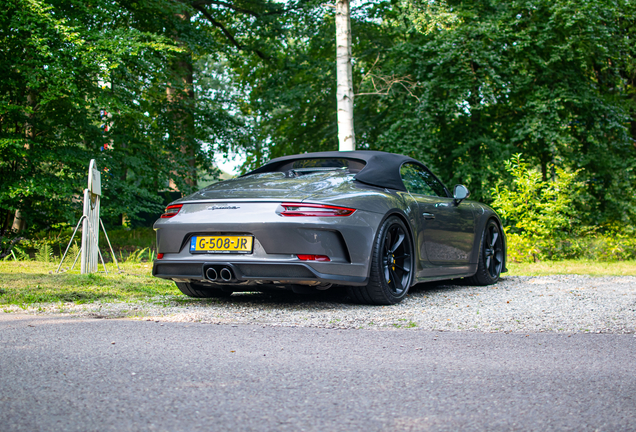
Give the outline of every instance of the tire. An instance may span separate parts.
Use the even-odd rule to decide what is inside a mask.
[[[395,216],[391,216],[382,224],[374,243],[369,281],[365,287],[348,287],[348,294],[356,303],[380,305],[390,305],[398,303],[406,297],[413,277],[413,250],[412,241],[408,231],[401,219]]]
[[[188,283],[184,283],[176,282],[177,288],[184,294],[190,297],[197,298],[225,298],[231,296],[232,292],[223,291],[220,289],[211,288],[201,284]]]
[[[479,257],[477,272],[471,277],[467,279],[468,283],[481,286],[494,284],[500,279],[500,275],[504,264],[503,238],[500,227],[492,218],[486,225],[481,237]]]

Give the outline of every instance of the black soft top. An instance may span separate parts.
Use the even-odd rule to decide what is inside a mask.
[[[407,191],[401,179],[400,170],[401,166],[406,162],[413,162],[421,165],[421,162],[406,156],[391,153],[376,151],[361,150],[359,151],[336,151],[308,153],[281,157],[273,159],[266,164],[257,169],[246,174],[247,175],[270,172],[275,172],[282,166],[287,164],[291,161],[309,159],[321,159],[326,158],[347,159],[363,161],[366,165],[353,177],[358,181],[374,186],[393,189],[403,191]]]

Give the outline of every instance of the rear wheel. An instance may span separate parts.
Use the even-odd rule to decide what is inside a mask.
[[[212,288],[202,284],[176,282],[175,284],[182,293],[190,297],[199,298],[223,298],[228,297],[233,293]]]
[[[413,249],[411,239],[407,229],[401,219],[395,216],[390,216],[382,225],[374,244],[370,276],[367,286],[363,287],[349,287],[348,292],[354,301],[365,304],[388,305],[395,304],[403,300],[407,294],[411,283],[413,271]]]
[[[468,279],[468,282],[475,285],[488,285],[496,283],[499,279],[503,266],[504,257],[503,244],[503,238],[499,226],[494,220],[490,220],[487,224],[482,235],[478,265],[477,271],[475,275]]]

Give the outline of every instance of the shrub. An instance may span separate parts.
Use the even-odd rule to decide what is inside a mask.
[[[636,259],[636,237],[634,228],[629,226],[607,226],[603,227],[582,225],[574,210],[573,202],[579,196],[582,184],[576,180],[578,171],[570,172],[554,166],[555,176],[554,180],[544,181],[539,171],[528,167],[527,163],[518,154],[506,163],[506,168],[512,177],[511,187],[505,187],[501,181],[491,192],[494,199],[492,206],[500,215],[507,235],[508,259],[512,262],[527,262],[547,260],[582,259],[605,261]]]
[[[54,258],[52,249],[50,245],[46,243],[45,243],[40,246],[35,254],[35,260],[41,262],[47,263],[55,261],[54,260]]]
[[[531,262],[548,260],[581,259],[600,261],[617,261],[636,259],[636,238],[624,235],[610,234],[602,234],[583,236],[575,236],[567,238],[531,238],[516,234],[507,235],[508,257],[509,262]]]
[[[574,234],[578,225],[574,212],[573,202],[579,192],[581,184],[575,180],[579,171],[570,172],[558,167],[554,167],[555,177],[552,181],[543,181],[541,173],[537,170],[529,168],[526,162],[521,158],[521,154],[516,154],[509,161],[505,161],[507,171],[512,175],[512,186],[506,189],[500,181],[490,192],[494,200],[492,206],[499,214],[503,221],[507,233],[520,235],[523,239],[537,239],[556,238]]]

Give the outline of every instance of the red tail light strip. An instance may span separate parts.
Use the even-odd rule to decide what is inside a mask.
[[[301,254],[297,254],[298,258],[303,261],[320,261],[327,262],[331,259],[327,256],[321,255]]]
[[[161,215],[161,218],[171,218],[177,215],[181,209],[183,205],[184,204],[178,204],[176,205],[171,205],[166,208],[164,214]]]
[[[317,204],[295,203],[282,203],[281,206],[285,209],[280,213],[282,216],[293,217],[344,217],[352,215],[357,209]]]

